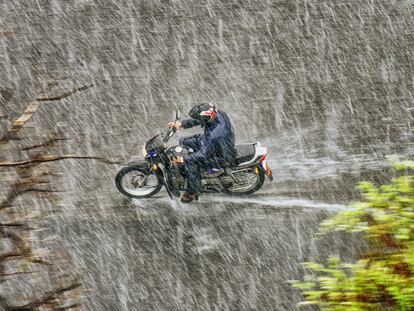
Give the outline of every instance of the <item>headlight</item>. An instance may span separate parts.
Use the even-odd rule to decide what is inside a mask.
[[[142,154],[144,158],[147,156],[146,147],[144,143],[142,150]]]
[[[185,163],[184,162],[184,158],[180,156],[174,156],[172,159],[173,163],[178,165],[179,164]]]

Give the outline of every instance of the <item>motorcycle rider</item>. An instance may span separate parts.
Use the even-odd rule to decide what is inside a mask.
[[[214,104],[208,103],[202,103],[193,107],[189,112],[190,119],[168,123],[169,128],[175,127],[177,130],[181,128],[187,129],[199,125],[204,128],[203,134],[197,134],[192,136],[181,138],[179,143],[193,149],[195,151],[184,157],[184,162],[187,178],[186,190],[181,197],[181,202],[187,203],[198,199],[198,195],[202,192],[202,173],[208,169],[217,168],[222,164],[230,161],[234,159],[236,155],[235,144],[235,139],[232,125],[229,118],[225,112],[218,110]]]

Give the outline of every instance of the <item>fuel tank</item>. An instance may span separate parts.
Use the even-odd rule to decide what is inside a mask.
[[[173,146],[169,148],[167,152],[169,156],[182,157],[184,157],[189,154],[195,151],[191,148],[186,146],[180,145],[176,145],[178,146]]]

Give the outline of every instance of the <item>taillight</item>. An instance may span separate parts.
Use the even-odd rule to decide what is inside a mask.
[[[267,154],[263,155],[260,161],[261,164],[264,170],[271,180],[273,179],[272,175],[273,175],[272,171],[267,163],[267,155],[265,155]]]

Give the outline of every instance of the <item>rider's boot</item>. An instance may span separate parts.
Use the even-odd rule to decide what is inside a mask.
[[[190,193],[186,191],[186,193],[185,191],[181,197],[181,202],[185,203],[189,203],[195,200],[198,201],[199,195],[198,193]]]

